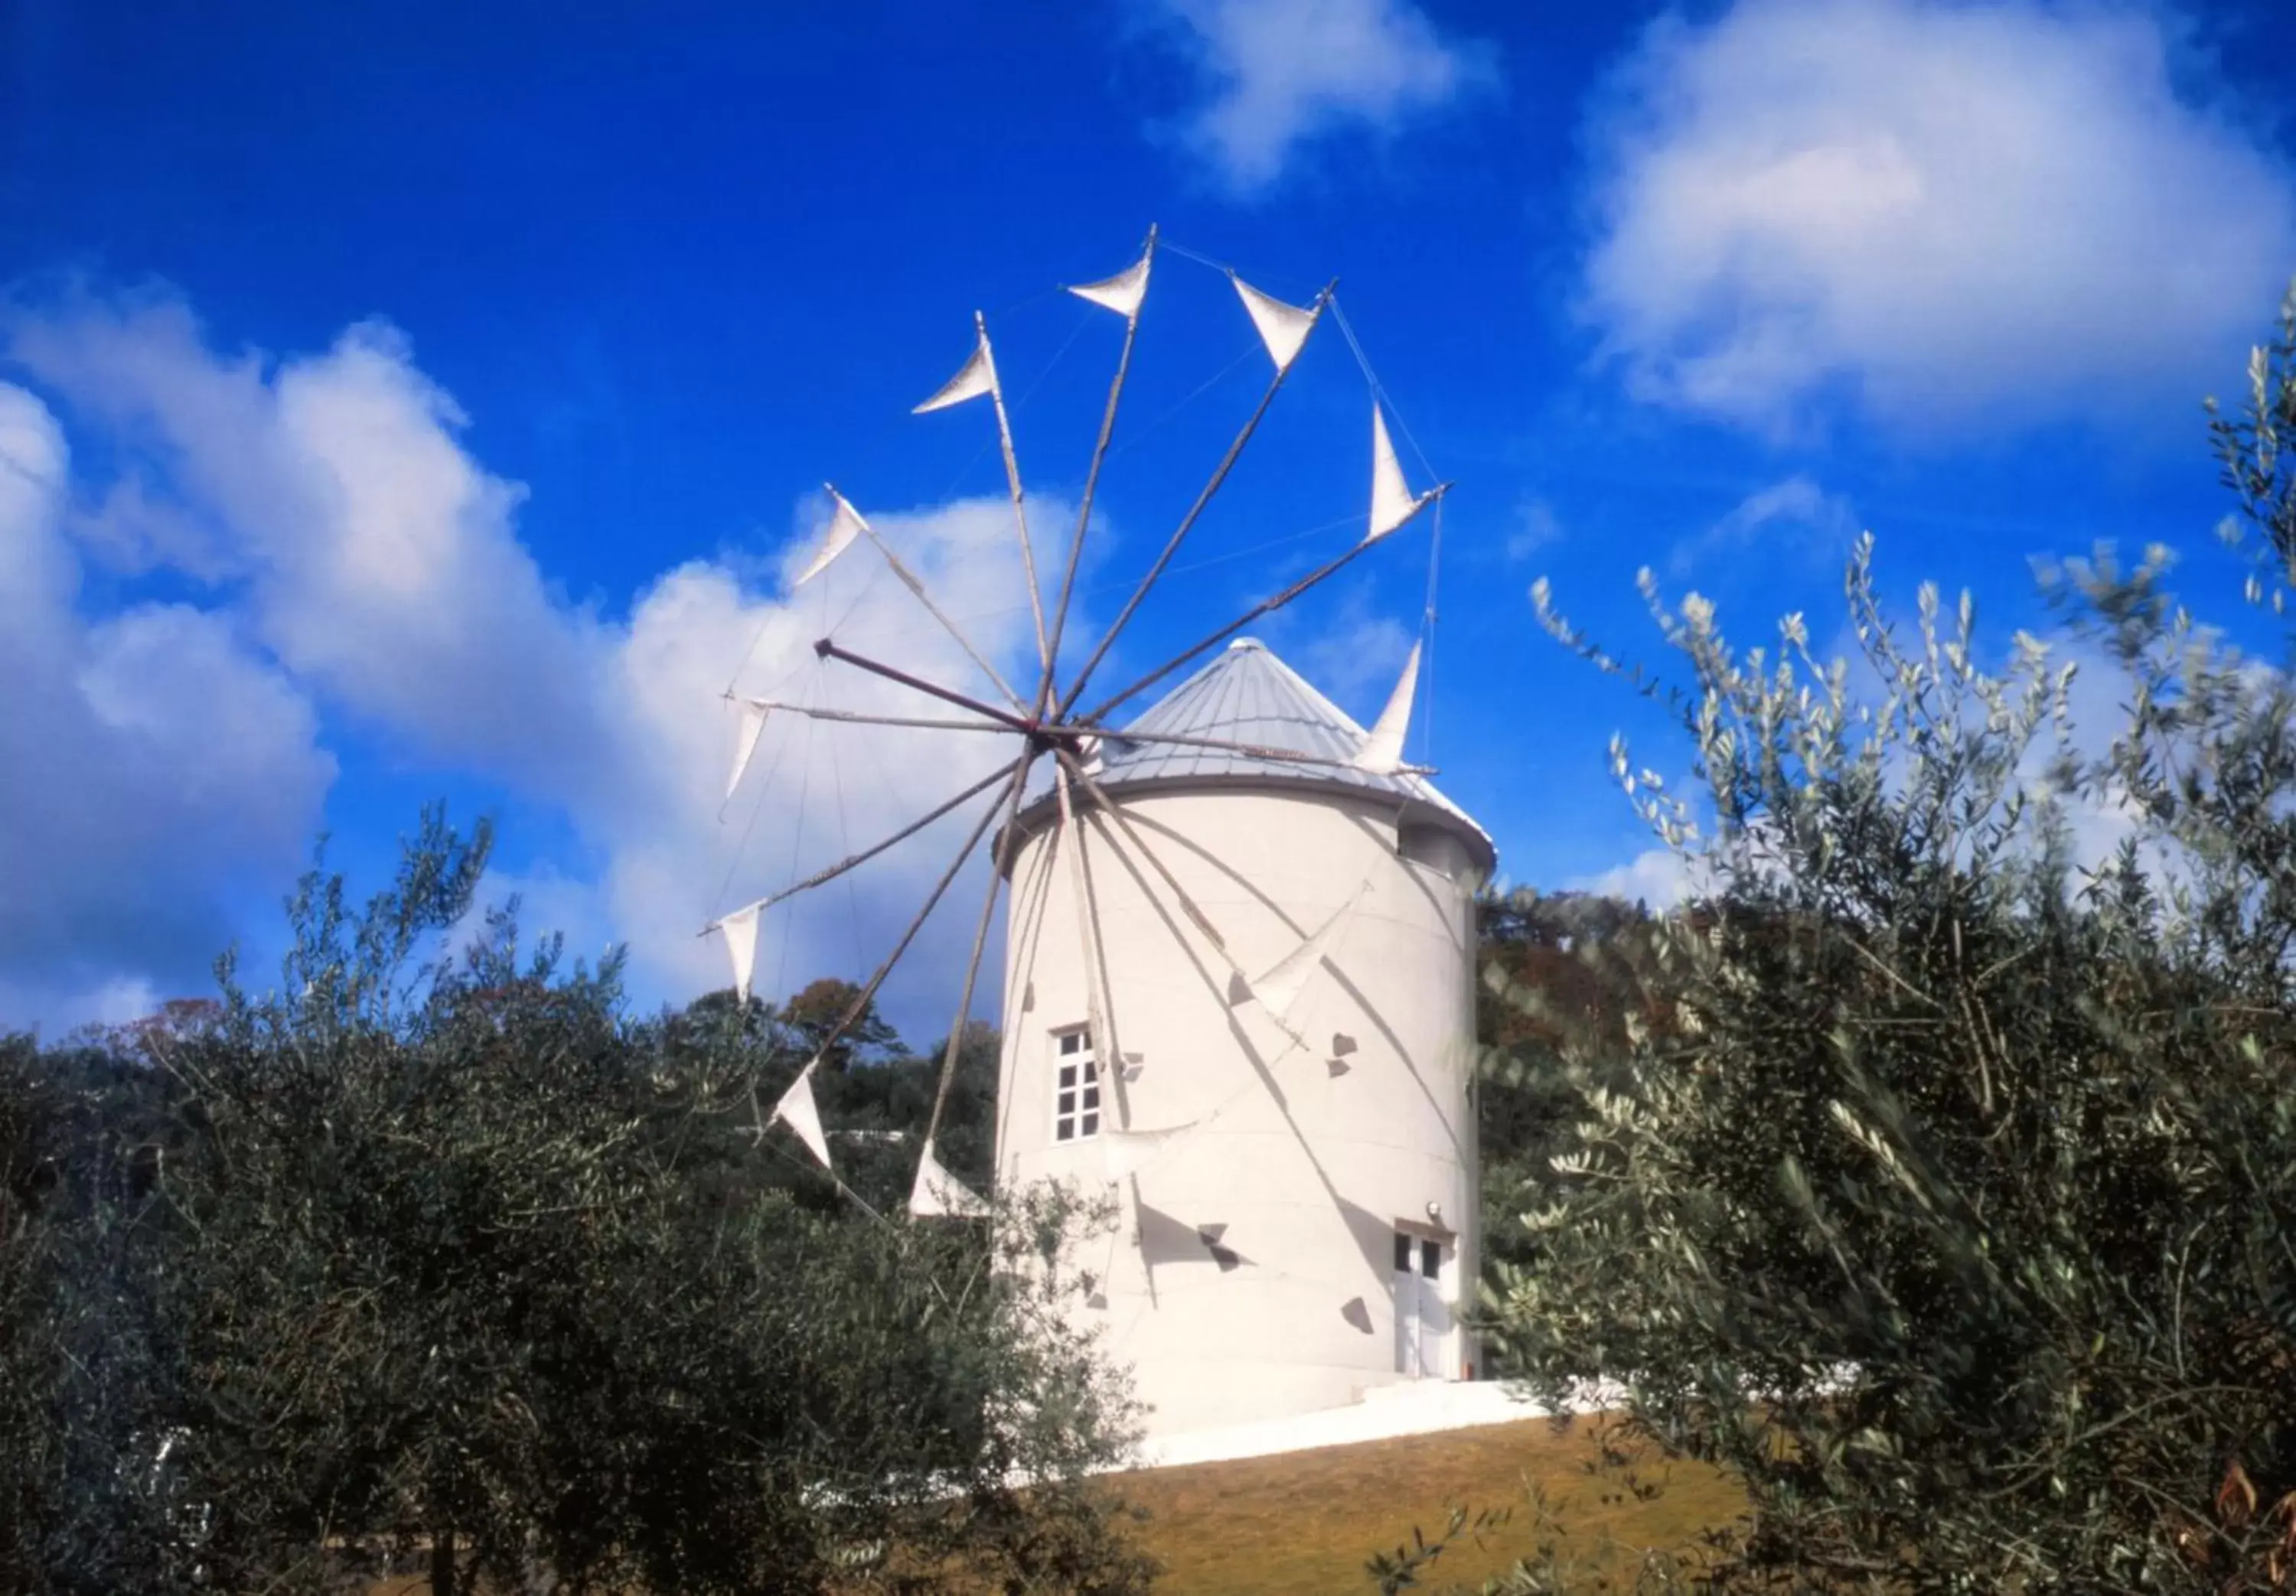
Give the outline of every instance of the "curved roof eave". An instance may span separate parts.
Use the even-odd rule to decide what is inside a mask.
[[[1375,814],[1394,814],[1399,823],[1431,825],[1448,831],[1464,842],[1486,880],[1496,871],[1496,842],[1475,822],[1437,795],[1396,794],[1279,769],[1217,775],[1185,774],[1111,779],[1095,772],[1096,783],[1115,800],[1132,796],[1171,796],[1258,791],[1309,796]],[[1000,872],[1010,872],[1013,849],[1052,822],[1057,799],[1048,791],[1026,803],[1009,828],[999,827],[992,839],[992,857]]]
[[[1114,798],[1125,792],[1250,790],[1316,793],[1442,826],[1466,841],[1487,877],[1496,870],[1496,848],[1489,835],[1422,775],[1355,769],[1349,764],[1362,749],[1368,735],[1354,720],[1256,639],[1239,638],[1128,724],[1103,736],[1090,766],[1096,783]],[[1016,818],[1015,830],[1024,835],[1042,823],[1052,802],[1050,792],[1038,792]],[[1299,755],[1316,764],[1253,756],[1248,747]],[[1000,868],[1007,867],[1005,835],[1001,831],[996,843]]]

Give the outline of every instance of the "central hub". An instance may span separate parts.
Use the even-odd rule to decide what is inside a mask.
[[[1046,724],[1042,720],[1031,720],[1025,726],[1031,753],[1040,754],[1062,750],[1081,759],[1083,741],[1091,733],[1064,724]]]

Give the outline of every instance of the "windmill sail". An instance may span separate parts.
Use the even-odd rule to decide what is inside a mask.
[[[957,373],[928,398],[914,407],[913,413],[921,414],[947,407],[992,392],[996,382],[993,357],[985,330],[980,332],[975,350]]]
[[[739,700],[740,712],[734,757],[726,790],[726,801],[731,801],[751,760],[768,716],[767,707],[755,700]]]
[[[1286,1019],[1326,956],[1340,944],[1361,899],[1364,888],[1360,888],[1326,922],[1266,974],[1250,982],[1250,990],[1263,1007],[1281,1019]]]
[[[925,1142],[908,1204],[910,1214],[922,1217],[952,1216],[958,1217],[985,1216],[990,1212],[989,1204],[955,1178],[937,1159],[931,1142]]]
[[[1414,495],[1407,486],[1390,438],[1380,405],[1374,399],[1373,422],[1374,439],[1374,465],[1370,523],[1365,543],[1375,542],[1406,523],[1433,497],[1432,492]]]
[[[1422,646],[1414,642],[1393,692],[1363,745],[1349,763],[1356,768],[1373,774],[1393,775],[1402,765],[1405,741],[1411,718]]]
[[[824,1166],[834,1174],[816,1103],[810,1086],[810,1077],[819,1060],[817,1057],[808,1063],[776,1103],[771,1119],[789,1125]]]
[[[1151,264],[1150,257],[1144,253],[1140,260],[1119,274],[1096,282],[1069,287],[1068,291],[1073,295],[1130,318],[1137,315],[1147,287]]]
[[[750,993],[758,920],[762,905],[754,903],[721,918],[715,926],[724,937],[731,960],[735,987],[742,1003],[747,1004]]]
[[[1316,319],[1316,313],[1279,301],[1253,288],[1231,273],[1231,280],[1279,373],[1288,369],[1303,345]]]
[[[867,527],[857,511],[832,486],[824,485],[836,505],[830,527],[818,551],[801,574],[795,578],[792,586],[800,586],[817,576],[842,553]]]

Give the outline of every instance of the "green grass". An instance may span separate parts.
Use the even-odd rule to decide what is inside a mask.
[[[1561,1528],[1562,1555],[1589,1567],[1588,1592],[1628,1590],[1645,1549],[1687,1550],[1705,1529],[1728,1523],[1744,1509],[1743,1498],[1724,1477],[1710,1469],[1640,1459],[1630,1469],[1635,1479],[1661,1487],[1649,1501],[1636,1498],[1616,1471],[1588,1472],[1598,1458],[1594,1419],[1579,1419],[1561,1430],[1544,1419],[1256,1459],[1128,1474],[1111,1482],[1128,1505],[1148,1512],[1135,1538],[1167,1567],[1159,1588],[1179,1596],[1226,1592],[1268,1596],[1375,1590],[1363,1567],[1372,1553],[1409,1543],[1414,1524],[1432,1539],[1446,1526],[1452,1507],[1514,1508],[1513,1519],[1474,1543],[1454,1545],[1423,1578],[1427,1588],[1474,1587],[1533,1551],[1538,1535],[1525,1481],[1541,1486]]]

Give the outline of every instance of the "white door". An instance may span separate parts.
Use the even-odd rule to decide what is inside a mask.
[[[1451,1316],[1443,1291],[1444,1277],[1452,1260],[1444,1244],[1424,1239],[1421,1242],[1419,1306],[1420,1378],[1442,1379],[1450,1378],[1449,1356]]]
[[[1442,1292],[1447,1248],[1437,1240],[1398,1231],[1396,1234],[1393,1273],[1397,1372],[1414,1379],[1447,1379],[1451,1315]]]

